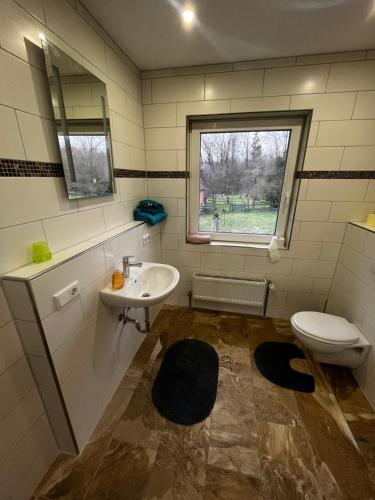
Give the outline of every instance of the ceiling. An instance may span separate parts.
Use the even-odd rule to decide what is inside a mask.
[[[375,47],[375,0],[192,0],[188,5],[195,9],[197,21],[189,30],[183,27],[180,15],[181,8],[188,4],[182,0],[80,0],[116,42],[141,70],[219,63],[256,59],[273,58],[297,55],[371,48]]]

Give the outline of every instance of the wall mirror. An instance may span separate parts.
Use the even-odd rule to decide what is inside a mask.
[[[49,41],[44,40],[43,45],[50,91],[68,194],[69,199],[73,199],[104,196],[112,194],[114,190],[112,163],[109,115],[107,101],[106,85],[89,71]]]

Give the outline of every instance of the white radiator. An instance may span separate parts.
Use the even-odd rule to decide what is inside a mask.
[[[245,279],[222,276],[207,275],[199,273],[193,273],[193,289],[192,294],[193,306],[209,309],[214,309],[225,310],[235,312],[244,312],[252,314],[264,314],[268,295],[269,283],[266,279]]]

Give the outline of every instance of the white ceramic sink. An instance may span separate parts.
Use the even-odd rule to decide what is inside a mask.
[[[116,307],[147,307],[162,302],[171,295],[178,283],[180,275],[177,269],[171,266],[163,264],[144,262],[140,268],[130,267],[130,276],[126,280],[125,286],[119,290],[113,290],[111,284],[101,290],[100,294],[103,302],[109,306]]]

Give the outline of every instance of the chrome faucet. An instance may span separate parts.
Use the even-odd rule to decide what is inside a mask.
[[[132,256],[125,256],[122,258],[123,270],[123,271],[125,278],[128,278],[130,273],[130,267],[142,267],[142,262],[130,262],[130,259],[134,257]]]

